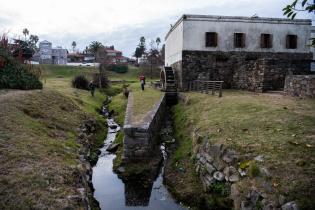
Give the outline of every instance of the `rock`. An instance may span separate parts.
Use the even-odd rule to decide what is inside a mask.
[[[204,156],[207,162],[211,164],[214,160],[213,157],[208,154],[205,154]]]
[[[289,202],[281,206],[281,210],[298,210],[299,209],[295,201],[290,201],[292,202]]]
[[[262,199],[262,197],[256,190],[252,190],[247,196],[247,197],[254,206],[255,206],[258,201],[258,200]]]
[[[199,160],[200,158],[200,153],[197,153],[196,155],[196,159]]]
[[[200,169],[200,164],[197,164],[196,169],[196,173],[199,173]]]
[[[211,145],[209,148],[209,151],[208,152],[211,156],[216,157],[221,157],[222,154],[225,148],[224,148],[223,144],[213,144],[215,145]]]
[[[218,158],[214,160],[213,165],[218,171],[221,171],[225,168],[226,164],[220,159]]]
[[[271,175],[268,169],[264,167],[262,167],[261,166],[260,171],[262,174],[264,176],[268,178],[271,178]]]
[[[263,162],[264,160],[262,155],[259,155],[255,157],[254,160],[255,160],[259,162]]]
[[[202,165],[203,163],[203,166],[206,162],[206,159],[202,156],[199,160]]]
[[[238,170],[239,174],[243,177],[247,175],[245,170],[242,170],[240,167]]]
[[[222,172],[218,171],[216,171],[215,173],[214,171],[213,178],[219,181],[223,181],[224,179],[224,174]]]
[[[239,176],[237,175],[231,175],[228,180],[228,181],[233,182],[238,182],[239,180]]]
[[[121,166],[122,167],[120,167],[116,170],[120,173],[124,173],[125,172],[125,168]]]
[[[237,161],[238,157],[238,156],[234,150],[227,149],[225,153],[226,154],[224,154],[222,159],[227,163],[232,163]]]
[[[223,172],[225,176],[226,181],[235,182],[239,181],[239,175],[237,170],[232,166],[227,166],[229,167],[225,167]]]
[[[216,170],[211,164],[207,163],[206,162],[205,168],[209,174],[210,175],[212,175],[215,170]]]
[[[244,200],[246,201],[242,201],[241,204],[241,210],[253,210],[253,206],[250,201]]]
[[[106,149],[106,151],[111,152],[113,153],[117,151],[117,150],[120,145],[121,144],[110,144]]]

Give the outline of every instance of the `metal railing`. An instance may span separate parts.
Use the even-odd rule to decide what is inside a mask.
[[[216,91],[217,92],[220,94],[217,96],[222,97],[222,89],[223,81],[211,81],[199,80],[195,80],[191,82],[190,82],[189,86],[189,90],[203,93],[215,95]]]

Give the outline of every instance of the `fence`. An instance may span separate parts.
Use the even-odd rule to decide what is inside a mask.
[[[189,86],[189,90],[191,91],[195,91],[203,93],[210,94],[210,91],[212,95],[215,95],[216,91],[217,92],[220,94],[217,96],[222,97],[222,89],[223,81],[209,81],[199,80],[195,80],[191,82],[190,82]]]

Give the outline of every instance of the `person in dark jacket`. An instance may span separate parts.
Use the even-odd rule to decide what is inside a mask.
[[[145,76],[142,75],[139,77],[141,86],[141,90],[144,91],[145,80]]]
[[[92,82],[94,81],[90,81],[89,86],[89,88],[91,92],[92,97],[94,97],[95,87],[94,83]]]

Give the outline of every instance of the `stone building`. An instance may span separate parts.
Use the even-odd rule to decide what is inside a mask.
[[[166,36],[165,51],[165,65],[174,68],[178,89],[187,90],[191,81],[198,79],[213,80],[224,80],[224,88],[231,88],[244,89],[256,91],[273,90],[283,89],[286,74],[309,74],[312,55],[309,45],[309,41],[311,32],[311,20],[303,19],[298,19],[294,20],[274,18],[244,17],[196,15],[183,15],[171,28]]]
[[[48,40],[45,40],[39,43],[39,63],[42,64],[49,64],[66,65],[67,63],[67,56],[68,52],[66,49],[62,49],[62,47],[52,48],[52,43],[47,41]]]

